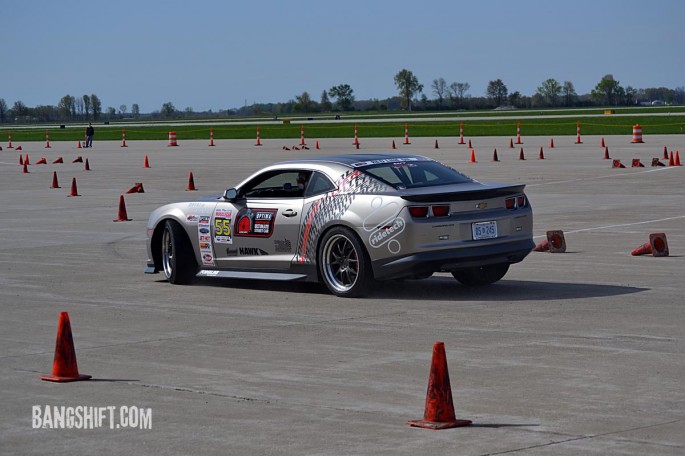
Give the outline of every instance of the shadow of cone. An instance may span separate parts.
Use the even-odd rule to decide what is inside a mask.
[[[189,171],[188,184],[186,191],[195,191],[198,189],[195,187],[193,173]]]
[[[61,188],[59,185],[56,171],[53,171],[53,175],[51,187],[49,188]]]
[[[87,380],[92,376],[79,374],[69,317],[67,312],[60,312],[52,374],[45,376],[40,376],[41,380],[56,382],[69,382]]]
[[[632,256],[651,254],[656,257],[662,257],[669,256],[669,249],[665,233],[651,233],[648,242],[630,252]]]
[[[120,194],[118,213],[117,219],[113,220],[115,222],[131,221],[132,220],[128,218],[125,203],[124,196]]]
[[[76,179],[74,176],[72,179],[72,182],[70,192],[68,196],[70,197],[74,197],[79,196],[77,188]]]
[[[444,345],[443,341],[434,344],[423,420],[408,421],[410,426],[436,430],[465,426],[471,424],[472,420],[457,420],[455,414]]]

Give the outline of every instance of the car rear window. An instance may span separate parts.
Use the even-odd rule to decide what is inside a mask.
[[[381,181],[398,189],[456,184],[472,182],[470,178],[451,168],[434,161],[426,160],[421,161],[415,160],[401,160],[401,161],[365,164],[357,167],[363,172],[368,174]]]

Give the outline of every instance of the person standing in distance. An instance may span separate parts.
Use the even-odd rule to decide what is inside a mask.
[[[94,134],[94,129],[92,125],[93,124],[89,122],[88,126],[86,129],[86,141],[85,148],[92,147],[93,136]]]

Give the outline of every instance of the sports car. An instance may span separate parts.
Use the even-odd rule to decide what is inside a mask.
[[[193,201],[165,205],[151,213],[147,226],[147,274],[163,271],[170,284],[186,284],[198,277],[233,278],[323,282],[330,292],[341,297],[364,296],[377,280],[426,278],[437,272],[448,272],[463,285],[476,286],[494,283],[506,274],[511,264],[522,261],[535,246],[532,237],[532,210],[522,184],[482,183],[430,158],[417,155],[380,154],[350,154],[288,161],[267,166],[223,193]]]

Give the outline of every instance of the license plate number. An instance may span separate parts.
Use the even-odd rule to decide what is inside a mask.
[[[480,222],[472,224],[472,232],[473,240],[477,240],[497,238],[498,234],[496,221],[488,221],[486,222]]]

